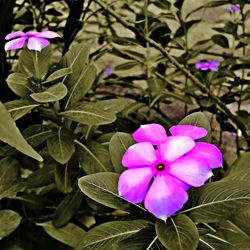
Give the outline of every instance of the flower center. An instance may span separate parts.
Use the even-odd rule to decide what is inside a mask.
[[[158,164],[156,167],[158,171],[162,171],[165,170],[165,165],[163,164]]]

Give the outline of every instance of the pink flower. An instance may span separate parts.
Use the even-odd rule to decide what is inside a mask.
[[[234,11],[239,11],[240,10],[240,6],[238,5],[232,5],[224,9],[225,12]]]
[[[31,31],[26,33],[19,31],[12,33],[8,34],[5,38],[7,40],[13,39],[5,44],[5,49],[6,51],[19,49],[23,47],[26,41],[28,42],[27,47],[31,50],[41,51],[41,49],[46,47],[51,43],[46,39],[49,38],[61,37],[56,33],[51,31],[47,31],[45,30],[41,32],[39,32]]]
[[[218,69],[220,62],[216,60],[211,60],[213,61],[206,62],[202,62],[202,61],[195,63],[195,67],[198,69],[203,70],[201,71],[205,71],[209,70],[214,71],[218,70]]]
[[[165,220],[176,212],[181,209],[188,199],[187,191],[191,186],[198,187],[204,184],[212,175],[212,169],[221,167],[222,163],[222,156],[221,152],[215,145],[203,142],[196,142],[194,141],[207,135],[207,131],[203,128],[191,125],[178,125],[170,127],[171,136],[167,136],[165,129],[160,124],[143,125],[133,133],[133,138],[138,142],[127,149],[122,159],[122,164],[128,169],[121,174],[119,179],[118,186],[119,195],[131,203],[140,203],[144,201],[144,205],[147,210],[158,218]]]

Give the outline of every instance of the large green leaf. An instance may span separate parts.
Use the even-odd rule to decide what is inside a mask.
[[[32,90],[31,84],[28,79],[26,75],[22,73],[11,73],[6,80],[7,83],[9,88],[17,95],[21,97],[24,97],[29,95]]]
[[[65,55],[62,60],[62,63],[64,66],[72,68],[73,72],[72,74],[65,77],[63,81],[69,88],[69,89],[76,83],[80,76],[83,69],[83,65],[87,65],[88,61],[90,50],[88,45],[84,43],[80,43],[71,47],[70,49]]]
[[[208,133],[206,137],[200,139],[200,141],[211,142],[212,138],[211,131],[211,127],[209,121],[205,115],[201,112],[196,112],[187,116],[179,122],[179,124],[183,124],[194,125],[200,127],[202,127],[206,129]]]
[[[75,150],[73,136],[68,130],[62,127],[59,127],[56,133],[55,133],[47,139],[47,144],[48,150],[51,156],[58,162],[64,165],[67,161],[68,162]]]
[[[47,77],[46,81],[43,82],[43,84],[49,83],[60,79],[72,73],[73,72],[71,68],[63,68],[61,69],[60,69],[54,72],[50,75]]]
[[[48,137],[52,135],[53,132],[51,128],[44,126],[40,124],[34,124],[30,126],[23,131],[23,136],[32,147],[36,147],[43,143]]]
[[[43,228],[47,234],[48,234],[53,238],[67,245],[72,247],[76,247],[79,243],[79,242],[83,237],[85,235],[85,231],[81,228],[72,223],[68,223],[68,224],[60,228],[56,228],[53,226],[51,221],[47,221],[47,222],[40,223],[36,223],[36,225],[43,227]]]
[[[225,180],[207,184],[199,188],[192,189],[190,192],[190,199],[187,205],[188,208],[181,213],[189,213],[191,217],[198,222],[217,222],[221,220],[224,220],[236,214],[240,211],[245,210],[249,207],[250,203],[250,186],[249,181],[245,181],[229,180],[227,181]]]
[[[52,102],[60,100],[64,98],[67,94],[67,87],[61,82],[60,82],[46,89],[45,91],[41,92],[34,93],[30,95],[31,98],[36,101],[42,103]]]
[[[50,62],[50,58],[52,53],[52,50],[51,46],[49,46],[45,48],[40,52],[34,51],[35,50],[23,49],[21,52],[19,58],[19,62],[18,67],[20,71],[26,75],[30,76],[31,75],[35,78],[41,80],[39,79],[43,79],[46,75],[47,74]]]
[[[113,249],[118,250],[165,250],[165,249],[159,241],[155,233],[155,231],[153,227],[145,227],[138,232],[134,234],[133,234],[127,238],[120,241],[115,244],[114,245]]]
[[[16,100],[10,101],[6,103],[4,103],[5,106],[10,113],[13,119],[16,120],[17,120],[22,117],[28,113],[33,109],[36,107],[37,107],[41,104],[38,104],[30,100],[22,99],[18,100]]]
[[[116,132],[112,137],[110,141],[109,148],[111,160],[113,165],[116,172],[120,173],[126,169],[121,165],[122,157],[129,146],[133,145],[135,142],[130,134],[120,132]]]
[[[3,198],[15,198],[18,191],[22,191],[24,187],[24,183],[18,181],[18,178],[20,170],[20,165],[18,161],[12,158],[7,157],[0,160],[0,200]]]
[[[231,244],[225,241],[223,241],[215,237],[207,236],[200,236],[199,241],[199,245],[197,249],[198,250],[231,250],[235,250],[239,248],[236,248]]]
[[[103,107],[97,103],[89,103],[85,102],[83,103],[79,103],[74,105],[69,108],[64,112],[61,113],[62,116],[71,120],[78,122],[82,124],[91,125],[100,125],[112,123],[116,118],[114,112],[108,111],[103,110]]]
[[[55,212],[52,222],[55,227],[60,227],[64,225],[69,222],[69,221],[76,213],[82,201],[83,195],[81,191],[79,190],[75,191],[67,195],[58,206]]]
[[[124,108],[128,106],[128,100],[124,98],[118,98],[114,99],[110,99],[98,101],[98,105],[103,108],[104,111],[111,111],[115,113],[117,113],[121,112]]]
[[[11,233],[18,227],[20,223],[22,218],[21,217],[17,212],[10,210],[0,210],[0,240],[5,237]]]
[[[97,202],[109,207],[123,210],[131,212],[146,211],[138,205],[130,203],[125,200],[119,196],[117,188],[118,188],[118,182],[119,174],[108,172],[103,172],[89,175],[82,177],[78,180],[78,184],[81,191],[90,198]]]
[[[250,172],[249,161],[250,163],[250,152],[244,152],[237,158],[229,168],[227,172],[226,173],[226,177],[229,178],[233,178],[234,176],[239,177],[244,177],[244,175]]]
[[[35,171],[30,175],[29,176],[27,180],[27,187],[30,188],[34,188],[46,186],[52,183],[54,183],[54,176],[55,166],[53,165],[46,164],[41,168]]]
[[[171,217],[167,219],[166,223],[162,221],[158,220],[156,224],[156,231],[158,238],[163,245],[169,250],[183,250],[187,249],[190,250],[194,250],[197,248],[199,241],[199,234],[197,229],[195,225],[192,220],[188,217],[184,215],[181,214],[174,217]]]
[[[101,144],[92,142],[92,143],[85,145],[78,141],[76,141],[77,145],[79,145],[80,156],[79,159],[80,166],[87,174],[91,174],[101,172],[110,172],[114,170],[111,162],[109,153],[107,149],[102,145]]]
[[[0,140],[1,140],[20,151],[21,152],[39,161],[43,161],[42,157],[32,148],[24,138],[17,127],[13,119],[10,114],[6,109],[4,105],[0,102],[0,115],[1,119],[0,128]]]
[[[241,213],[236,214],[235,216],[231,218],[232,223],[233,223],[237,226],[235,227],[241,228],[239,229],[243,231],[243,232],[249,236],[250,236],[250,209],[248,209],[248,210]]]
[[[82,238],[76,250],[95,250],[112,249],[113,244],[126,238],[133,234],[134,234],[142,229],[148,225],[148,222],[144,220],[135,220],[133,221],[117,221],[105,223],[96,227],[85,234]]]
[[[83,65],[82,67],[82,71],[77,80],[74,84],[69,91],[69,94],[65,107],[66,108],[71,105],[81,100],[90,89],[95,79],[96,75],[96,68],[92,65]]]

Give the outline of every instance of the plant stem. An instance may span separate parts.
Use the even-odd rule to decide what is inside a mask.
[[[145,37],[146,41],[153,47],[160,52],[165,57],[174,65],[188,77],[202,92],[207,94],[218,106],[220,108],[221,112],[228,116],[230,120],[234,122],[239,128],[242,132],[243,136],[244,136],[249,147],[250,147],[250,137],[246,131],[247,131],[247,129],[244,123],[240,120],[239,120],[237,116],[233,114],[227,106],[215,95],[211,92],[209,90],[206,86],[204,86],[202,82],[201,83],[197,77],[196,77],[187,69],[181,64],[171,55],[159,44],[152,39],[148,37]],[[102,0],[95,0],[95,2],[105,9],[111,15],[116,18],[117,21],[122,24],[122,25],[136,34],[140,34],[140,33],[136,28],[126,21],[124,20]]]

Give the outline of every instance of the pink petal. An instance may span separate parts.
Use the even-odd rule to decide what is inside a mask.
[[[182,181],[190,185],[195,187],[203,185],[212,175],[212,171],[211,170],[208,166],[206,161],[203,159],[199,157],[197,158],[193,158],[191,154],[191,156],[189,156],[189,152],[188,154],[178,159],[172,163],[169,167],[169,171],[168,173]]]
[[[19,49],[23,47],[25,42],[27,38],[23,37],[22,38],[18,38],[10,41],[6,43],[4,49],[5,47],[5,51],[12,50],[14,50]]]
[[[177,125],[173,126],[169,129],[172,135],[175,136],[187,136],[193,139],[194,140],[201,138],[206,136],[208,132],[207,131],[207,130],[201,127],[196,126],[192,125]]]
[[[149,142],[156,145],[164,141],[167,137],[166,131],[165,130],[161,125],[157,124],[149,124],[145,125],[142,125],[133,133],[133,137],[135,141],[140,142]]]
[[[127,170],[122,173],[119,178],[118,187],[119,195],[121,196],[130,202],[135,203],[139,203],[143,201],[146,195],[148,188],[150,182],[153,176],[153,172],[152,172],[151,168],[146,167],[144,168],[136,168]]]
[[[24,37],[25,35],[25,33],[21,31],[16,31],[18,32],[14,32],[9,34],[4,38],[7,40],[8,40],[18,37]]]
[[[41,32],[39,32],[39,33],[35,35],[35,37],[46,38],[54,38],[59,37],[61,36],[56,33],[56,32],[45,30]]]
[[[152,144],[151,144],[147,142],[142,142],[133,145],[129,147],[123,156],[122,160],[122,164],[126,167],[130,168],[133,167],[148,166],[154,163],[157,159],[155,150]]]
[[[28,49],[32,50],[41,51],[41,49],[49,45],[50,44],[48,40],[47,42],[47,40],[42,38],[30,37],[28,40],[28,46],[27,44]]]
[[[164,175],[160,174],[162,175],[157,175],[152,184],[145,198],[144,204],[146,209],[153,214],[158,218],[165,220],[183,207],[183,206],[188,199],[188,195],[186,191],[179,185],[175,182],[175,178],[168,175]]]
[[[197,142],[195,146],[188,154],[191,157],[195,158],[199,157],[204,159],[207,163],[210,168],[217,168],[222,166],[223,161],[221,152],[215,145],[203,142]]]
[[[184,136],[169,136],[171,137],[167,137],[167,138],[164,143],[163,143],[158,146],[160,155],[162,159],[168,162],[171,162],[182,156],[194,148],[195,144],[195,143],[190,137]]]

